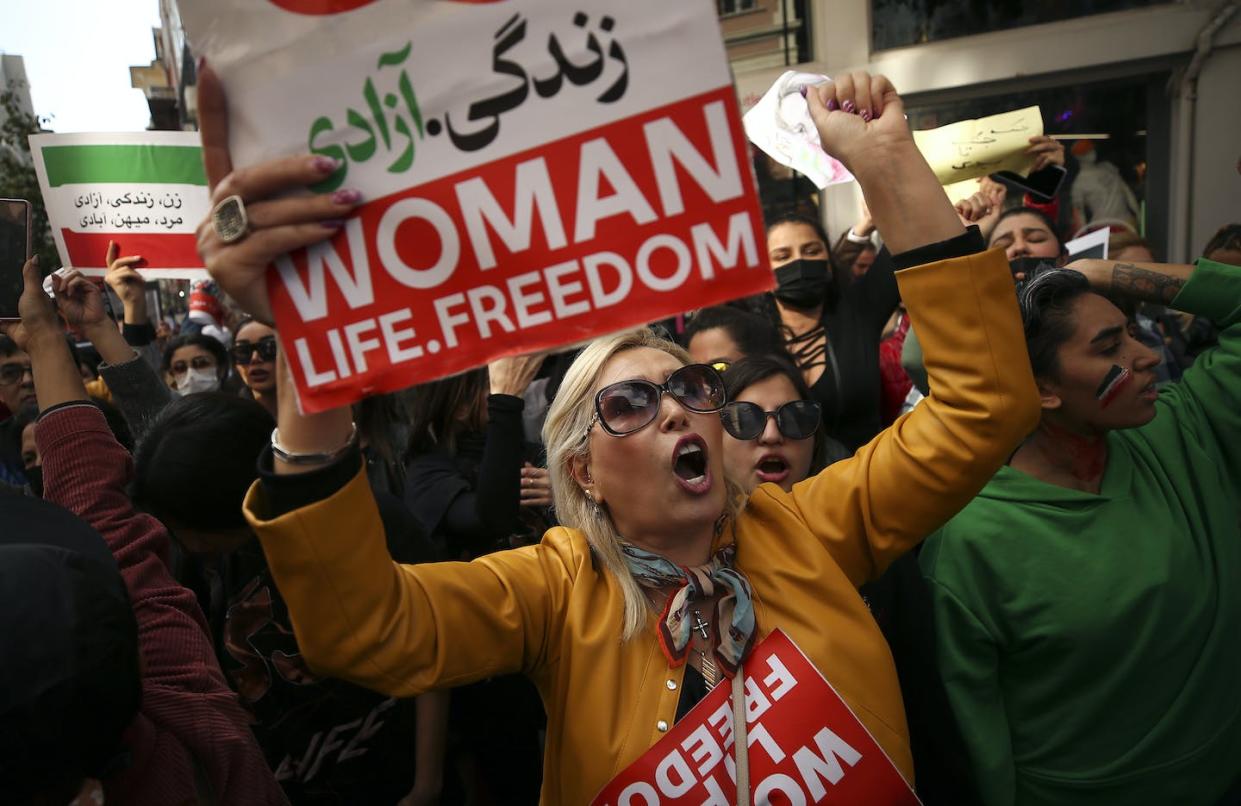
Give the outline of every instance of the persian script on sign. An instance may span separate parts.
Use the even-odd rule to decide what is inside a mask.
[[[212,61],[230,96],[234,164],[245,165],[276,155],[308,150],[338,159],[341,167],[317,189],[357,188],[367,200],[331,242],[281,258],[268,277],[277,323],[306,410],[314,411],[470,369],[502,356],[565,345],[772,287],[752,173],[714,9],[706,0],[670,4],[649,0],[574,5],[550,0],[415,3],[392,0],[329,4],[306,0],[184,0],[181,12],[195,47]]]

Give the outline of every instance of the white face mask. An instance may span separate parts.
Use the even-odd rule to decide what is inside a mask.
[[[220,385],[220,379],[213,370],[201,370],[189,368],[183,376],[176,381],[176,389],[179,395],[184,396],[196,393],[217,391]]]

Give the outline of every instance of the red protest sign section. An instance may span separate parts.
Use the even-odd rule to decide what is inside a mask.
[[[733,90],[727,86],[412,188],[363,205],[332,241],[278,260],[268,282],[280,336],[305,410],[313,412],[471,369],[503,356],[561,346],[772,288],[762,221]]]
[[[68,255],[68,266],[88,266],[102,262],[110,242],[119,244],[123,255],[138,254],[144,258],[145,264],[159,266],[201,266],[202,260],[197,251],[197,237],[193,234],[160,234],[120,232],[81,233],[63,227],[61,233]],[[186,269],[186,275],[206,276],[204,269]],[[169,272],[165,271],[162,276],[168,276]]]
[[[869,806],[916,806],[921,803],[878,744],[828,682],[784,633],[777,629],[758,644],[744,664],[751,796],[755,805],[862,804]],[[727,806],[736,802],[733,720],[730,685],[725,681],[676,724],[657,744],[608,784],[593,801],[594,806]]]

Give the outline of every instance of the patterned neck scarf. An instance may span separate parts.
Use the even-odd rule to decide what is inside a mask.
[[[672,669],[686,663],[694,622],[694,603],[712,597],[719,585],[723,592],[716,604],[714,618],[710,619],[710,639],[717,666],[731,679],[755,641],[756,626],[750,583],[742,573],[733,567],[735,547],[731,545],[719,549],[706,564],[694,567],[681,567],[660,556],[623,542],[621,547],[630,571],[642,587],[659,589],[677,585],[677,589],[668,599],[657,625],[659,643]],[[729,626],[725,632],[719,628],[724,624]]]

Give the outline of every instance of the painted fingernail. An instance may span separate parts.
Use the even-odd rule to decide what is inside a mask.
[[[826,107],[828,111],[833,111],[837,110],[839,106],[837,101],[834,97],[827,102]]]
[[[329,229],[341,229],[345,224],[345,219],[329,219],[319,222],[322,227]]]
[[[861,116],[865,122],[870,122],[872,119],[872,114],[870,110],[866,109],[861,111]]]
[[[357,203],[361,200],[362,196],[360,191],[353,189],[342,189],[334,192],[331,197],[334,204],[345,205],[352,205]]]
[[[807,85],[803,85],[799,87],[799,92],[804,99],[807,95]]]
[[[340,167],[341,162],[334,158],[322,155],[319,155],[313,158],[312,163],[315,170],[324,173],[331,173],[336,171]]]
[[[847,100],[843,102],[841,107],[843,111],[847,113],[851,113],[855,112],[856,108],[854,102],[850,100]]]

